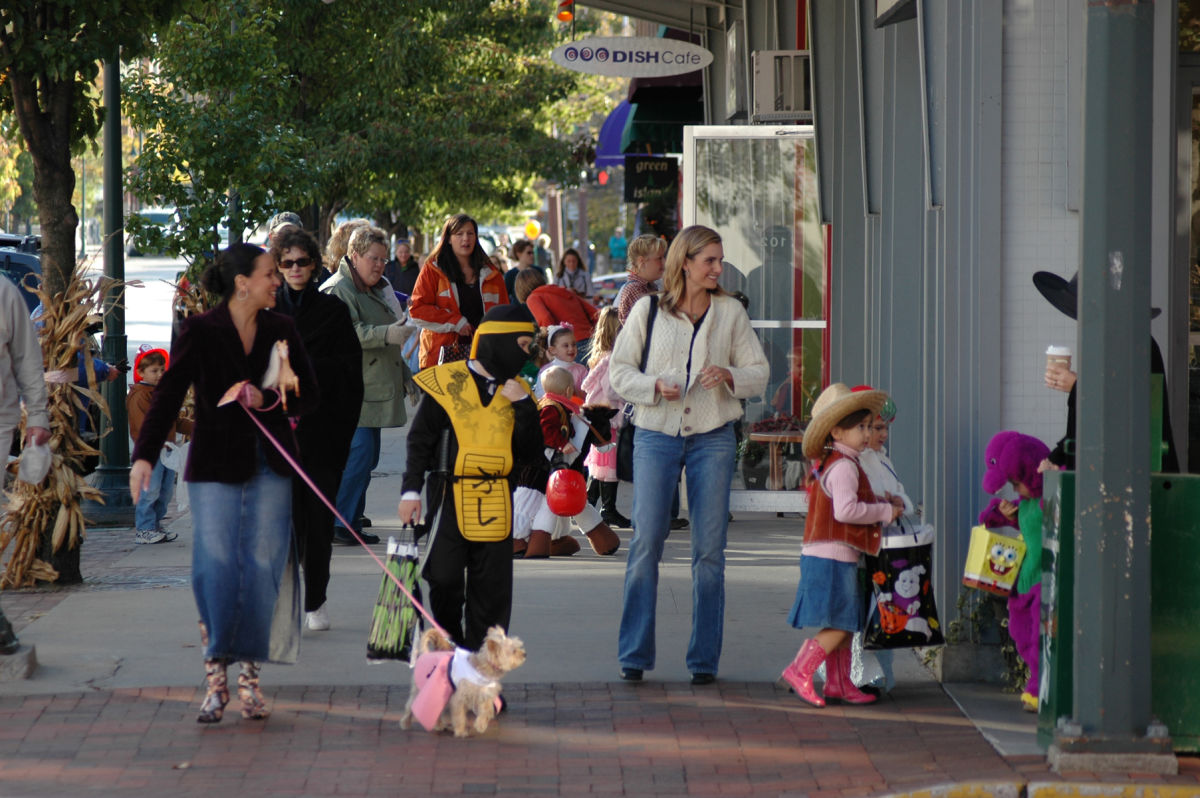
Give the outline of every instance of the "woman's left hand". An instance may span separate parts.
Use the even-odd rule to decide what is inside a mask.
[[[711,389],[722,383],[727,384],[732,390],[733,384],[733,378],[731,373],[727,368],[716,366],[708,366],[699,373],[699,381],[701,386],[706,389]]]

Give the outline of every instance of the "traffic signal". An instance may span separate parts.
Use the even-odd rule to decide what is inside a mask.
[[[557,20],[564,22],[572,22],[574,19],[574,0],[561,0],[558,5],[558,10],[556,16]]]

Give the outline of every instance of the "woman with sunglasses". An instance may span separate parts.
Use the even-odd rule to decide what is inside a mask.
[[[363,398],[361,348],[346,304],[317,290],[322,270],[319,245],[308,232],[291,226],[275,236],[271,252],[283,281],[276,295],[276,310],[292,317],[310,357],[320,391],[320,403],[314,411],[300,419],[295,430],[303,466],[324,495],[331,498],[337,495],[342,472],[346,465]],[[293,478],[292,519],[304,575],[305,627],[313,631],[324,631],[331,625],[325,608],[334,530],[332,513],[296,474]]]

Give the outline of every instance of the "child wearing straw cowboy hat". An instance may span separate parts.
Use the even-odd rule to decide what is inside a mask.
[[[874,390],[853,391],[841,382],[826,387],[814,404],[812,418],[803,436],[803,454],[817,464],[809,490],[809,507],[806,519],[801,560],[801,577],[789,621],[794,628],[819,628],[815,636],[805,641],[791,664],[783,671],[782,678],[807,703],[823,708],[826,697],[859,704],[875,702],[876,697],[859,690],[850,679],[851,655],[849,646],[853,633],[863,628],[863,594],[856,574],[861,553],[877,554],[881,545],[881,524],[894,522],[904,510],[903,500],[885,494],[883,501],[875,495],[857,456],[868,447],[871,419],[878,414],[888,398],[886,392]],[[822,662],[828,663],[824,699],[814,688],[813,675]]]

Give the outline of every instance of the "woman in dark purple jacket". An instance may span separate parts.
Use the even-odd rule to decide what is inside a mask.
[[[243,663],[237,686],[243,717],[260,720],[268,714],[257,683],[260,661],[294,663],[298,652],[299,608],[291,534],[291,468],[237,402],[218,407],[218,402],[233,384],[248,380],[244,395],[253,413],[294,458],[298,452],[288,415],[303,415],[318,404],[320,398],[309,359],[291,318],[268,310],[275,305],[279,277],[274,258],[256,246],[238,243],[223,251],[201,278],[205,288],[222,299],[215,309],[187,319],[173,345],[169,367],[156,390],[133,452],[130,485],[136,503],[190,386],[195,389],[195,426],[184,478],[189,484],[194,536],[192,565],[193,591],[199,608],[207,687],[198,719],[205,724],[220,721],[229,698],[225,667],[234,660]],[[260,387],[278,341],[286,341],[291,365],[300,387],[282,397],[277,389]]]

